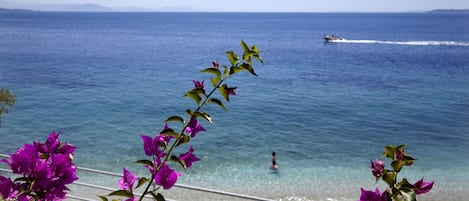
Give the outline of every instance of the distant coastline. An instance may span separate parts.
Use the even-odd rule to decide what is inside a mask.
[[[173,7],[165,7],[157,9],[149,9],[133,7],[108,7],[97,4],[53,4],[41,7],[36,9],[37,10],[26,8],[10,8],[0,7],[0,12],[193,12],[197,13],[212,12],[217,12],[215,11],[199,11],[187,8]],[[395,12],[397,13],[469,13],[469,8],[467,9],[438,9],[430,10],[399,12]],[[367,12],[336,12],[339,13],[369,13]],[[378,13],[394,13],[394,12],[375,12]],[[275,12],[266,12],[269,13],[277,13]],[[264,13],[263,11],[258,13]],[[298,13],[303,13],[302,11]],[[310,13],[315,13],[314,11]],[[335,11],[331,13],[336,13]]]
[[[0,12],[37,12],[39,11],[24,9],[12,9],[0,8]]]
[[[469,13],[469,9],[436,9],[434,10],[428,11],[428,13]]]

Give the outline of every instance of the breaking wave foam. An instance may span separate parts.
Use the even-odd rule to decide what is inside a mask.
[[[404,45],[425,46],[469,46],[469,42],[451,41],[391,41],[371,40],[350,40],[344,39],[339,41],[334,41],[332,42],[339,43],[351,43],[372,44],[381,44],[400,45]]]

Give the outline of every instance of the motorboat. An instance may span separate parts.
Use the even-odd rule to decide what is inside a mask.
[[[324,37],[323,37],[326,43],[327,42],[332,42],[344,40],[344,38],[340,37],[336,34],[331,34],[333,35],[324,35]]]

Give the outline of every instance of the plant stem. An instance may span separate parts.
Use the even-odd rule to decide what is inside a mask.
[[[161,169],[161,168],[168,160],[172,152],[172,151],[183,137],[184,137],[184,133],[185,129],[189,126],[190,121],[188,121],[183,127],[178,138],[175,140],[167,152],[167,153],[164,159],[158,166],[152,174],[151,178],[142,195],[139,199],[139,201],[142,201],[144,197],[147,193],[149,189],[152,184],[157,172]],[[214,92],[218,89],[225,79],[229,78],[227,77],[223,77],[217,84],[209,93],[205,98],[202,103],[198,106],[194,112],[198,112],[207,102],[208,100]],[[194,118],[192,114],[191,119]]]

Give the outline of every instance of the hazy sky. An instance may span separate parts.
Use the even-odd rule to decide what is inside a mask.
[[[226,0],[0,0],[0,6],[5,5],[31,8],[43,6],[49,4],[97,4],[108,7],[135,7],[153,10],[164,9],[178,9],[200,11],[245,11],[250,12],[254,11],[267,12],[391,12],[414,11],[422,11],[434,9],[469,9],[469,0],[320,0]]]

